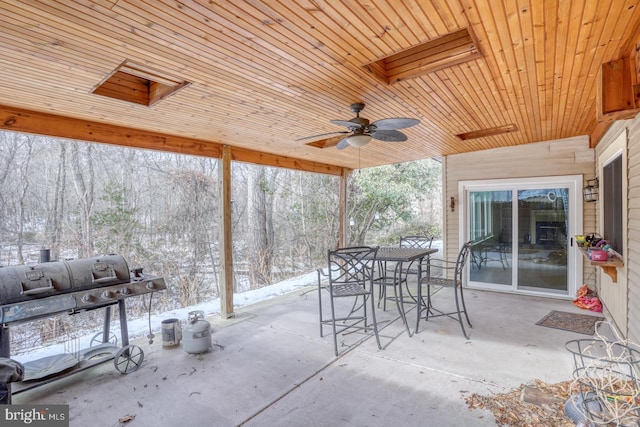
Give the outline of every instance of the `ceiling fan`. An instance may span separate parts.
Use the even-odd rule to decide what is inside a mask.
[[[372,138],[387,142],[401,142],[407,140],[407,136],[403,133],[397,130],[414,126],[420,123],[419,120],[411,118],[388,118],[375,121],[372,124],[368,119],[360,117],[359,114],[365,107],[365,103],[355,103],[350,105],[349,109],[357,115],[350,120],[330,120],[331,123],[347,127],[348,131],[331,132],[298,139],[297,141],[316,138],[323,136],[342,134],[349,134],[338,142],[337,148],[341,150],[349,146],[357,147],[361,147],[369,143]]]

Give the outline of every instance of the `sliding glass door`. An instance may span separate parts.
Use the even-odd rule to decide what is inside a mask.
[[[582,206],[578,204],[582,180],[579,176],[515,180],[493,180],[461,183],[461,190],[465,197],[465,208],[463,214],[465,225],[462,233],[473,242],[468,272],[470,286],[515,292],[573,296],[577,288],[576,283],[581,275],[577,267],[579,259],[572,243],[576,228],[582,226],[577,210]]]

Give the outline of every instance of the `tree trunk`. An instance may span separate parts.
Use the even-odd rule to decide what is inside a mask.
[[[266,168],[256,166],[251,168],[248,179],[248,239],[248,252],[250,283],[252,289],[271,283],[273,255],[273,231],[272,198],[268,195],[269,185]]]
[[[93,164],[91,154],[92,144],[86,144],[82,145],[86,148],[86,155],[83,162],[80,158],[79,145],[76,141],[71,144],[71,161],[74,173],[74,181],[78,198],[78,204],[80,217],[79,244],[79,257],[88,257],[92,256],[94,251],[92,233],[90,219],[94,201],[94,175]]]
[[[49,246],[51,253],[51,257],[54,261],[60,259],[60,254],[61,242],[63,231],[62,227],[63,223],[65,201],[66,183],[66,144],[59,144],[60,149],[53,202],[53,206],[50,213],[48,222],[47,231]]]
[[[24,161],[19,169],[20,177],[20,182],[21,188],[18,202],[19,206],[19,218],[17,238],[17,249],[18,263],[23,264],[25,260],[24,259],[23,249],[24,243],[24,227],[26,215],[28,207],[26,205],[29,193],[30,179],[30,173],[29,166],[32,158],[33,144],[32,137],[27,137],[26,145],[26,152],[24,156]]]

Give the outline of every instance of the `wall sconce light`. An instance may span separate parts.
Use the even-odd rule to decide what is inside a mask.
[[[587,185],[583,189],[583,196],[585,202],[594,202],[598,200],[599,184],[597,176],[595,179],[587,180]]]
[[[451,210],[451,212],[455,212],[455,199],[456,198],[452,197],[450,199],[450,204],[449,206]]]

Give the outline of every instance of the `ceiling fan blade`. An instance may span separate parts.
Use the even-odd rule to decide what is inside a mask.
[[[385,119],[378,120],[372,123],[371,126],[375,126],[376,131],[381,130],[393,130],[406,128],[414,126],[420,123],[420,121],[416,119],[410,118],[389,118]]]
[[[399,131],[395,130],[377,130],[371,134],[371,137],[378,140],[389,142],[398,142],[407,141],[407,136],[403,133]]]
[[[350,129],[359,129],[363,127],[363,125],[362,124],[351,121],[339,120],[330,120],[331,123],[338,125],[347,127]]]
[[[349,131],[338,131],[336,132],[330,132],[316,135],[300,138],[295,140],[296,142],[304,140],[313,139],[325,136],[350,133]]]
[[[346,137],[341,140],[340,140],[336,146],[339,150],[341,150],[346,148],[350,145],[349,144],[347,141],[348,137]]]

